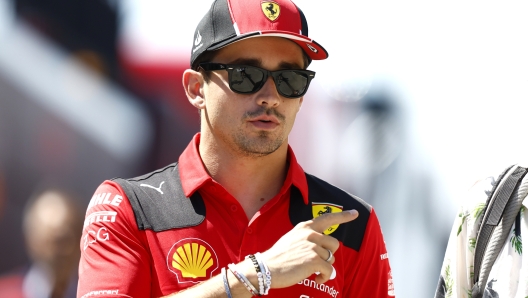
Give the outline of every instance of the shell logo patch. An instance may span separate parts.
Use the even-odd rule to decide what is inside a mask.
[[[335,205],[336,204],[325,203],[313,202],[312,205],[312,209],[313,217],[315,218],[324,214],[329,213],[335,213],[342,212],[343,208],[343,206]],[[326,235],[328,235],[332,233],[338,228],[339,224],[337,224],[330,227],[322,233]]]
[[[269,20],[273,22],[274,21],[279,17],[280,13],[280,7],[276,2],[270,1],[265,1],[261,2],[261,7],[264,14]]]
[[[213,272],[218,268],[218,259],[216,254],[210,245],[201,239],[193,238],[186,238],[175,243],[169,251],[167,255],[167,263],[168,269],[174,273],[178,279],[178,283],[192,282],[195,283],[201,282],[210,278],[213,276]]]

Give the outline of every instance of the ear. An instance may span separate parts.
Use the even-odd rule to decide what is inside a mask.
[[[203,91],[204,81],[203,75],[199,72],[189,69],[184,71],[182,80],[183,86],[189,101],[192,105],[199,109],[203,109],[205,106],[205,99]]]

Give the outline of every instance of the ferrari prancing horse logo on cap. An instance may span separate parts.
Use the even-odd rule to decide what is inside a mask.
[[[273,22],[274,21],[279,17],[280,13],[280,7],[276,2],[268,1],[265,1],[261,2],[261,7],[264,14],[269,20]]]
[[[343,206],[327,203],[312,202],[312,213],[314,218],[315,218],[324,214],[329,213],[335,213],[342,212],[343,208]],[[323,232],[326,236],[332,233],[338,228],[339,224],[335,224],[337,225],[333,225],[327,229]]]

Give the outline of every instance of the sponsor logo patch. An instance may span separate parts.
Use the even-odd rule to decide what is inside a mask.
[[[107,228],[103,227],[96,231],[88,230],[84,236],[83,235],[84,241],[83,250],[84,248],[84,250],[94,243],[108,241],[109,239],[109,234]]]
[[[80,297],[83,298],[95,296],[106,295],[117,295],[119,294],[119,290],[115,289],[116,290],[100,290],[92,291]]]
[[[183,283],[190,282],[197,283],[211,278],[218,267],[218,258],[212,247],[206,242],[200,239],[194,238],[186,238],[175,243],[169,251],[167,257],[167,263],[168,269],[174,273],[178,279],[178,283]]]
[[[115,222],[117,216],[117,212],[113,211],[100,211],[98,212],[94,212],[87,216],[84,222],[84,226],[83,229],[87,227],[92,223],[97,222]]]
[[[162,181],[159,186],[160,187],[155,187],[151,185],[147,184],[140,184],[141,187],[145,187],[153,189],[157,191],[161,194],[164,194],[162,190],[161,189],[161,188],[165,182],[166,181]]]
[[[199,31],[197,31],[197,33],[196,37],[194,41],[194,49],[192,50],[193,54],[199,49],[203,46],[202,39],[202,37]],[[161,184],[160,187],[161,189]]]
[[[93,196],[88,206],[87,211],[91,209],[93,207],[97,205],[112,205],[118,207],[124,198],[120,195],[116,195],[112,198],[109,197],[111,197],[111,193],[98,193]]]
[[[316,48],[311,45],[307,43],[306,44],[307,46],[312,52],[317,53],[318,51]]]
[[[270,1],[265,1],[261,2],[261,8],[264,14],[271,22],[276,21],[280,14],[280,7],[276,2]]]
[[[305,279],[297,283],[300,285],[302,285],[306,287],[310,287],[316,289],[320,291],[328,294],[332,297],[334,298],[338,297],[339,291],[332,286],[321,284],[316,283],[315,280],[309,279]],[[300,298],[308,297],[310,296],[305,295],[301,295]]]
[[[195,38],[194,45],[197,46],[201,43],[202,37],[199,31],[197,31],[196,40]]]
[[[315,218],[327,213],[335,213],[342,212],[343,208],[343,206],[335,205],[336,204],[325,203],[313,202],[312,205],[312,209],[313,217]],[[330,227],[322,233],[326,235],[328,235],[332,233],[338,228],[339,224]]]
[[[389,271],[388,276],[388,296],[395,296],[394,286],[393,281],[392,275],[392,271]]]

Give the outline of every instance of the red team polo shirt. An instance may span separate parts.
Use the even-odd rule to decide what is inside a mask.
[[[157,232],[149,228],[143,229],[138,228],[135,212],[121,185],[114,181],[105,181],[97,189],[88,206],[80,245],[81,255],[79,274],[78,297],[157,297],[177,292],[217,275],[222,267],[242,261],[247,255],[268,250],[278,239],[294,227],[291,216],[297,212],[290,207],[291,189],[297,188],[301,195],[298,203],[309,208],[307,176],[298,163],[292,150],[288,149],[289,167],[286,179],[279,193],[262,207],[250,221],[238,201],[219,184],[208,175],[198,152],[200,134],[197,134],[179,158],[178,169],[182,188],[187,199],[197,191],[203,200],[205,208],[205,217],[201,223],[187,227],[175,228]],[[335,255],[336,278],[320,285],[314,282],[315,274],[288,288],[270,290],[268,297],[320,298],[365,297],[394,297],[391,272],[385,245],[378,220],[372,208],[358,210],[361,217],[366,218],[361,238],[353,248],[341,243]],[[338,212],[344,208],[329,200],[310,203],[313,216],[327,212]],[[161,196],[167,193],[174,182],[165,180],[156,185],[138,184],[142,190]],[[337,229],[337,225],[324,232],[330,235]]]

